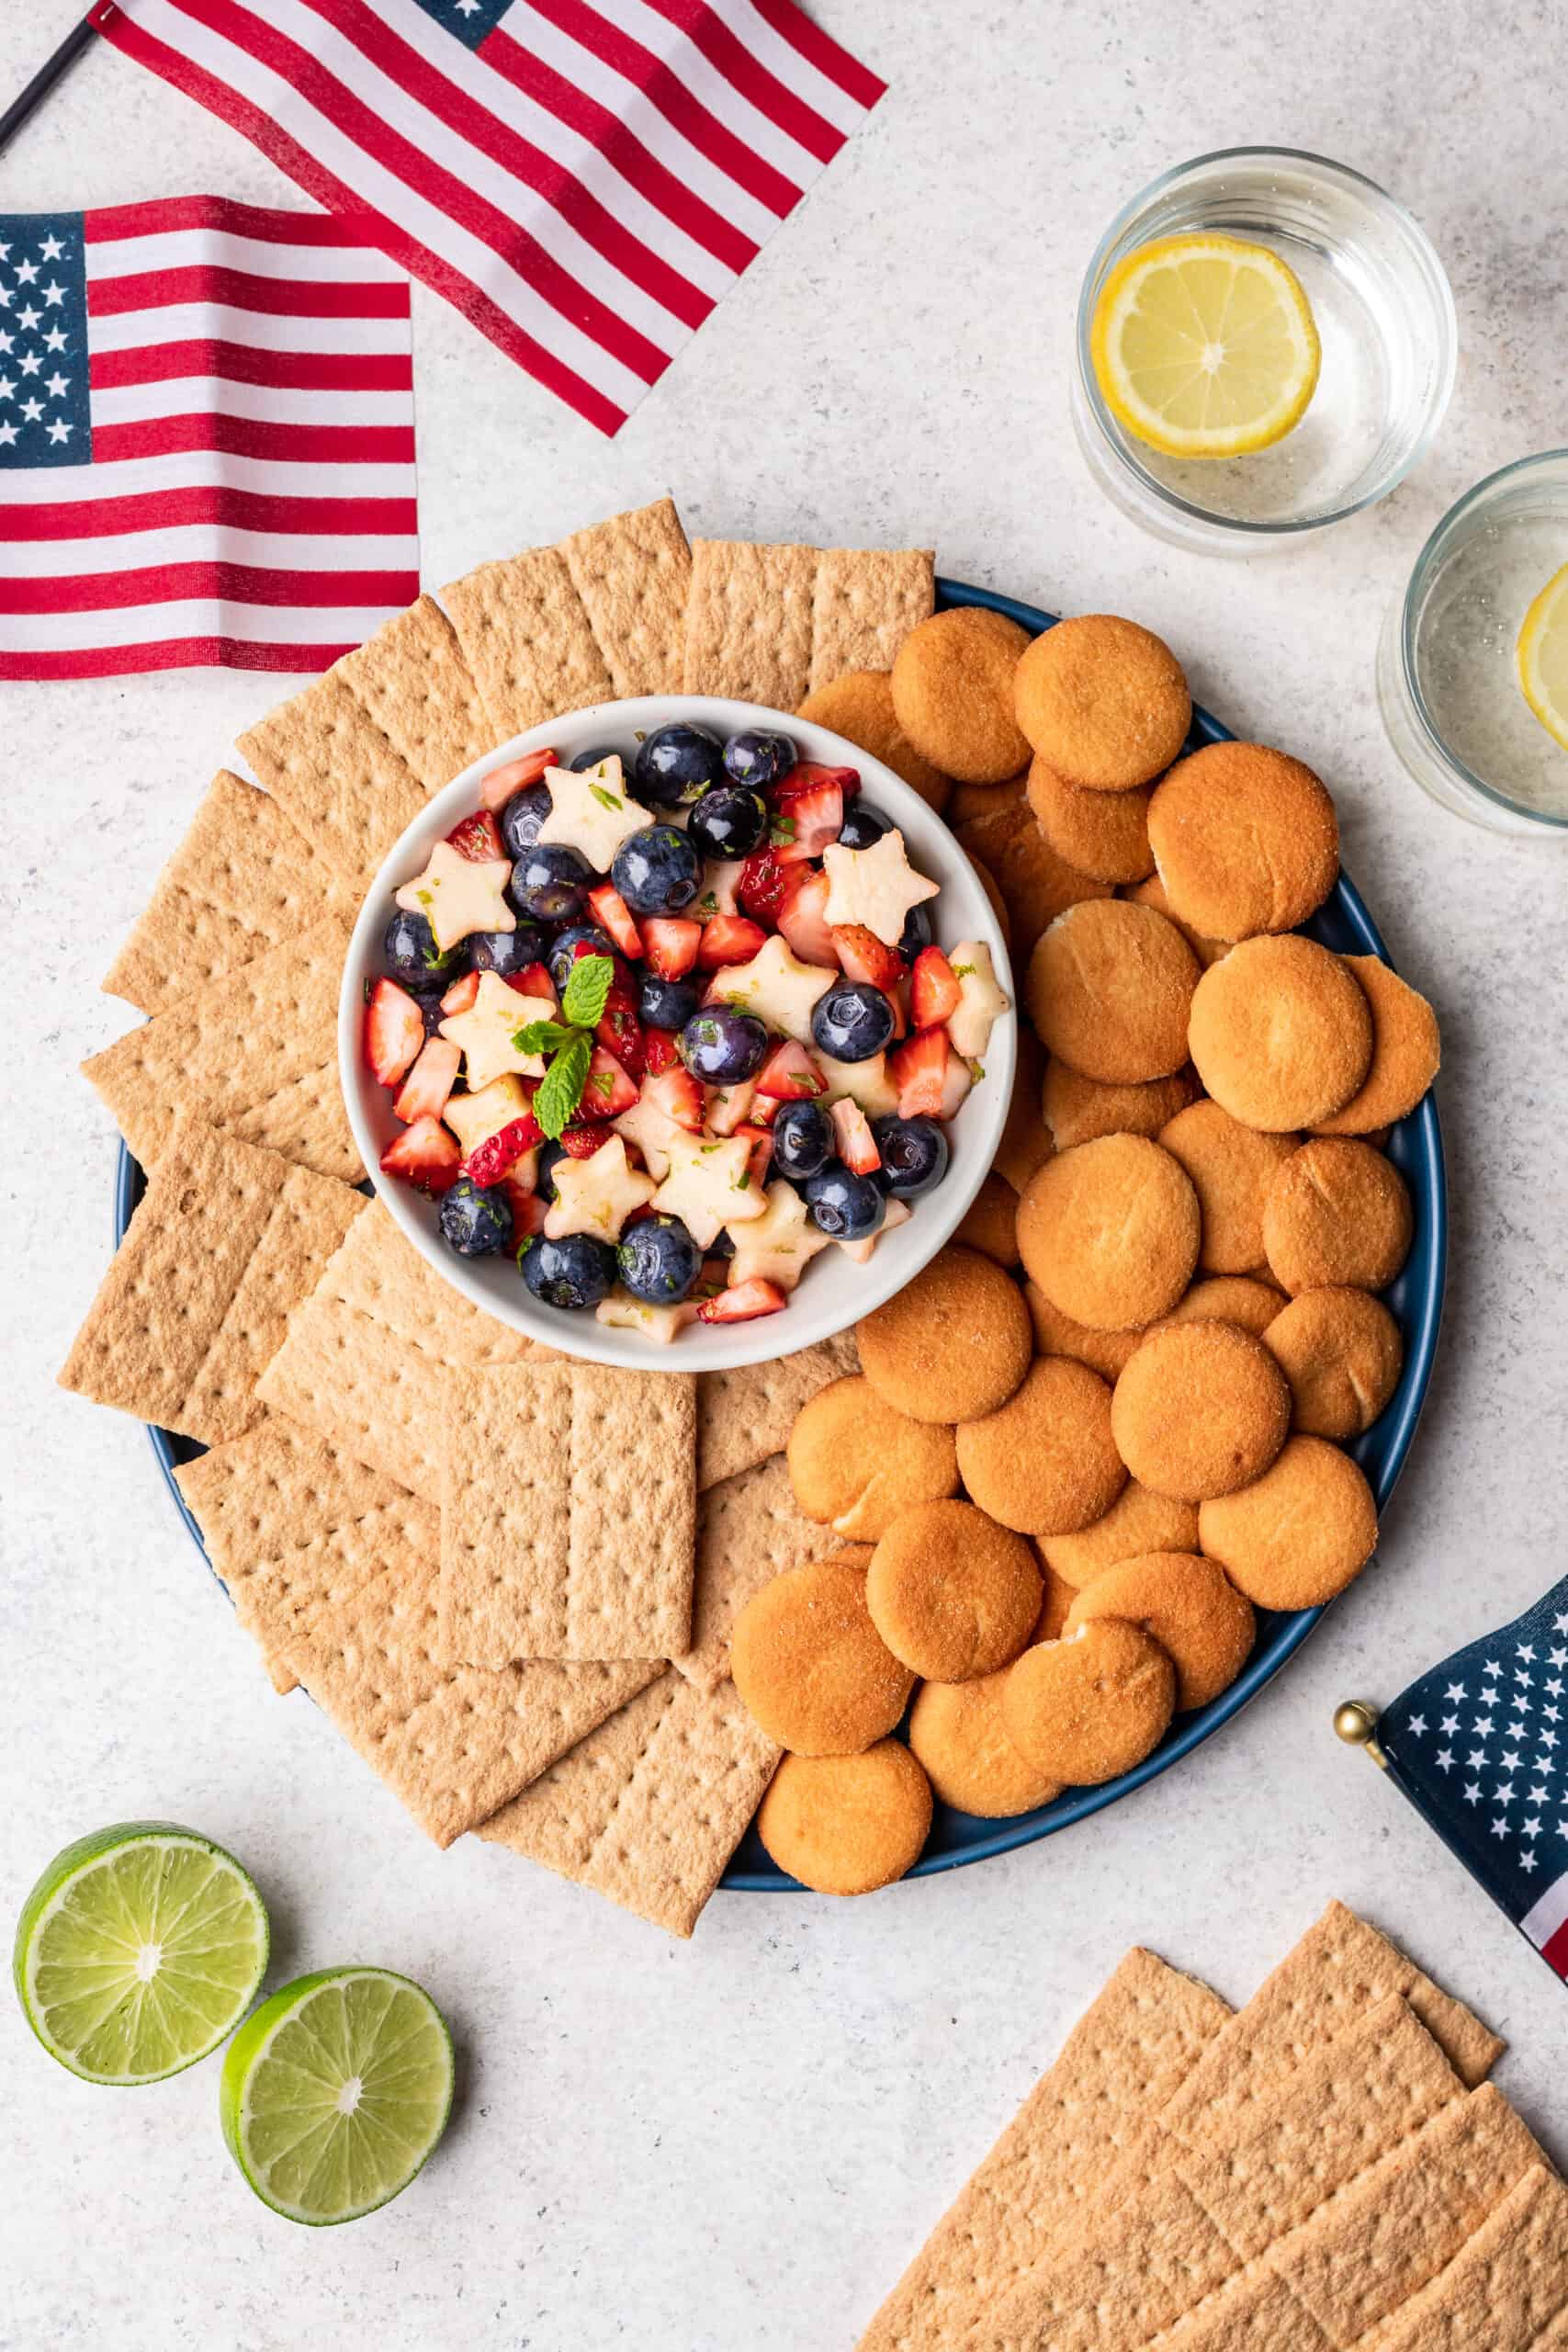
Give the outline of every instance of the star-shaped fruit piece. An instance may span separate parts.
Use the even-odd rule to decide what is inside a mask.
[[[425,872],[396,891],[395,903],[402,910],[427,917],[438,950],[445,954],[476,933],[514,931],[516,919],[502,893],[513,871],[509,860],[469,860],[445,840],[434,844]]]
[[[699,1249],[709,1249],[722,1228],[759,1218],[767,1212],[762,1188],[751,1182],[747,1168],[752,1146],[744,1136],[724,1140],[682,1133],[669,1139],[670,1170],[651,1198],[655,1209],[682,1219]]]
[[[738,1227],[733,1236],[735,1246],[729,1278],[731,1288],[757,1276],[788,1292],[795,1286],[808,1261],[829,1245],[829,1238],[810,1220],[804,1198],[789,1184],[779,1181],[766,1187],[764,1215]]]
[[[953,948],[949,961],[959,984],[959,1002],[945,1023],[952,1044],[960,1054],[972,1060],[983,1058],[995,1020],[1009,1009],[1010,1001],[998,984],[989,947],[983,943],[964,940]]]
[[[655,821],[651,813],[626,794],[619,757],[611,754],[592,769],[578,771],[555,767],[547,770],[542,780],[550,796],[551,808],[538,829],[537,840],[542,843],[562,843],[578,851],[596,872],[608,873],[617,850],[627,837]]]
[[[836,1245],[855,1263],[863,1264],[869,1261],[878,1243],[886,1235],[908,1219],[912,1213],[907,1204],[895,1198],[887,1200],[883,1222],[876,1232],[853,1241],[840,1238]]]
[[[671,1306],[641,1301],[617,1285],[596,1309],[596,1319],[609,1327],[637,1329],[658,1344],[668,1345],[682,1329],[697,1318],[697,1304],[689,1300]]]
[[[466,1157],[471,1154],[484,1142],[526,1114],[530,1105],[516,1076],[507,1073],[482,1089],[450,1096],[442,1113],[442,1121],[455,1133]]]
[[[440,1034],[461,1048],[468,1091],[479,1093],[495,1080],[509,1073],[538,1079],[544,1076],[545,1061],[541,1053],[525,1051],[514,1042],[530,1023],[556,1019],[554,1001],[520,994],[491,971],[480,974],[476,1000],[466,1012],[446,1017],[440,1024]]]
[[[854,1101],[870,1119],[897,1111],[898,1091],[887,1075],[886,1054],[880,1052],[856,1063],[840,1062],[816,1048],[813,1056],[827,1082],[823,1102],[828,1105],[843,1097]]]
[[[645,1090],[637,1102],[609,1123],[615,1131],[637,1148],[652,1177],[660,1181],[670,1172],[670,1139],[688,1133]]]
[[[769,1027],[804,1043],[811,1042],[811,1013],[817,1001],[840,975],[831,969],[801,962],[781,934],[774,933],[750,961],[726,967],[717,974],[709,993],[710,1000],[732,1003],[760,1017]]]
[[[823,865],[829,885],[823,915],[829,927],[863,925],[886,945],[896,947],[903,934],[910,908],[938,895],[939,886],[915,871],[909,865],[901,831],[894,827],[865,849],[847,849],[835,842],[823,852]]]
[[[553,1177],[557,1196],[546,1214],[544,1232],[551,1239],[583,1232],[607,1243],[618,1240],[627,1217],[655,1197],[655,1184],[647,1174],[629,1166],[623,1138],[615,1135],[585,1159],[562,1159],[556,1163]]]

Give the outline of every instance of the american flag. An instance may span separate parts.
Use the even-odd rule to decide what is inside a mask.
[[[0,678],[62,678],[203,664],[299,672],[323,668],[419,594],[408,281],[358,230],[340,220],[193,198],[73,213],[0,215]]]
[[[1412,1684],[1382,1716],[1378,1736],[1393,1776],[1441,1836],[1562,1978],[1568,1981],[1568,1577],[1521,1618],[1453,1656]]]
[[[448,298],[519,365],[594,425],[613,435],[886,88],[787,0],[99,0],[91,18],[108,41],[237,128],[325,209],[369,212],[385,252]]]

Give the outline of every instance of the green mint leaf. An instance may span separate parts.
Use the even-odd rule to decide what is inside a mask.
[[[513,1035],[513,1049],[521,1053],[536,1054],[551,1052],[569,1042],[576,1034],[574,1029],[546,1018],[529,1023]]]
[[[976,967],[972,964],[966,963],[953,966],[952,968],[954,978],[960,978],[975,974]]]
[[[773,844],[779,845],[790,842],[795,839],[796,828],[794,820],[786,817],[775,817],[772,823],[770,839]]]
[[[563,994],[562,1008],[566,1021],[580,1028],[593,1029],[604,1016],[614,977],[613,958],[601,954],[580,958],[571,967]]]
[[[587,1036],[577,1033],[557,1051],[535,1094],[532,1112],[543,1133],[558,1141],[579,1104],[588,1074],[592,1048]]]
[[[592,797],[603,806],[613,812],[618,813],[623,809],[624,802],[599,784],[592,784],[589,788]]]
[[[704,918],[710,918],[719,910],[716,893],[710,890],[705,893],[697,903],[697,913]]]

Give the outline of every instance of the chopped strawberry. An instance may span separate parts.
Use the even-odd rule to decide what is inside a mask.
[[[645,919],[640,928],[648,967],[659,977],[673,979],[684,977],[696,963],[703,927],[699,922],[686,918],[653,917]]]
[[[473,1148],[463,1164],[463,1171],[480,1186],[494,1184],[509,1175],[523,1157],[544,1140],[543,1134],[531,1112],[509,1123]]]
[[[897,950],[885,944],[872,931],[862,925],[831,926],[830,934],[837,960],[850,978],[873,985],[890,996],[904,977],[905,966]]]
[[[814,1100],[827,1091],[827,1081],[805,1045],[794,1039],[784,1039],[772,1049],[761,1066],[756,1080],[756,1090],[759,1095],[782,1100]]]
[[[479,788],[479,805],[485,810],[499,809],[519,791],[541,780],[547,770],[558,763],[554,749],[546,748],[522,756],[497,768],[482,780]]]
[[[887,1075],[898,1092],[899,1116],[941,1115],[949,1052],[947,1032],[940,1027],[919,1031],[886,1057]]]
[[[769,797],[776,806],[824,787],[837,787],[846,799],[854,796],[860,787],[860,773],[852,766],[832,766],[810,761],[799,761],[770,787]]]
[[[780,907],[788,891],[789,875],[769,848],[751,853],[743,862],[737,889],[738,901],[750,916],[764,923],[776,923]]]
[[[817,859],[825,848],[838,840],[844,820],[844,789],[839,781],[823,781],[804,791],[792,791],[780,800],[773,829],[775,854],[779,863],[786,866]],[[830,778],[836,772],[822,770],[817,773]]]
[[[427,1037],[393,1104],[394,1114],[407,1125],[422,1118],[439,1118],[455,1084],[461,1058],[460,1049],[456,1043],[438,1036]]]
[[[622,896],[612,883],[606,882],[587,892],[588,903],[596,920],[624,955],[639,960],[645,951],[642,936]]]
[[[459,1171],[460,1155],[457,1141],[438,1120],[423,1117],[401,1132],[384,1151],[379,1164],[382,1171],[399,1175],[427,1193],[439,1193],[449,1188]]]
[[[759,1094],[754,1097],[750,1112],[750,1124],[771,1131],[782,1104],[778,1099]]]
[[[831,1116],[839,1156],[852,1171],[861,1175],[868,1175],[881,1165],[880,1154],[864,1113],[857,1103],[846,1097],[833,1102]]]
[[[507,985],[519,994],[547,1001],[559,1012],[557,993],[547,967],[543,963],[536,962],[507,979]]]
[[[367,1002],[365,1025],[365,1047],[367,1063],[381,1083],[389,1087],[400,1086],[426,1043],[423,1016],[418,1002],[389,977],[377,979]]]
[[[638,1088],[616,1057],[600,1045],[595,1044],[578,1111],[579,1119],[599,1121],[613,1118],[632,1106],[638,1098]]]
[[[626,991],[613,986],[595,1034],[600,1046],[615,1057],[635,1082],[640,1080],[646,1067],[646,1048],[644,1035],[633,998]]]
[[[592,1157],[607,1139],[606,1130],[601,1125],[571,1125],[564,1130],[560,1140],[568,1155],[575,1159],[584,1159]]]
[[[970,1064],[954,1051],[950,1050],[943,1077],[941,1108],[938,1115],[946,1120],[953,1118],[971,1090],[974,1082],[974,1072]]]
[[[677,1032],[649,1026],[643,1033],[645,1075],[660,1075],[680,1066],[677,1046]]]
[[[765,945],[765,934],[757,923],[744,917],[719,914],[711,918],[703,928],[697,960],[702,968],[712,971],[731,965],[748,962]]]
[[[732,1136],[749,1117],[755,1088],[753,1081],[746,1080],[724,1087],[706,1090],[705,1125],[711,1134],[721,1136]]]
[[[933,944],[922,948],[915,958],[911,979],[911,1011],[916,1027],[922,1029],[944,1023],[960,1001],[960,986],[951,964],[942,948]]]
[[[467,860],[480,863],[504,859],[506,853],[494,815],[487,808],[481,808],[462,820],[446,837],[448,843]]]
[[[673,1067],[644,1080],[642,1091],[644,1099],[649,1100],[667,1116],[690,1133],[699,1133],[702,1129],[705,1104],[701,1084],[682,1065],[677,1062]]]
[[[773,1148],[773,1137],[769,1128],[751,1123],[743,1123],[736,1125],[732,1131],[734,1137],[745,1140],[750,1146],[747,1170],[748,1182],[758,1188],[764,1184]]]
[[[775,1283],[760,1277],[753,1277],[705,1300],[698,1309],[698,1318],[709,1323],[727,1323],[756,1318],[780,1310],[787,1305],[785,1295]]]
[[[447,989],[440,1000],[442,1012],[449,1017],[470,1010],[479,994],[479,974],[473,970],[463,975]]]
[[[826,874],[813,870],[803,870],[803,876],[785,896],[777,914],[777,927],[795,955],[803,961],[822,967],[834,967],[838,960],[832,933],[826,921],[825,910],[829,887]]]
[[[908,1008],[909,989],[907,977],[886,993],[894,1017],[893,1037],[895,1041],[902,1040],[908,1035],[910,1024]]]
[[[513,1214],[513,1247],[514,1250],[527,1238],[542,1231],[549,1204],[536,1192],[525,1188],[512,1176],[501,1180]]]

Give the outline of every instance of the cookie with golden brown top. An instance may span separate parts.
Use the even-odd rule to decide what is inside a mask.
[[[979,1251],[1008,1271],[1020,1264],[1016,1229],[1019,1195],[1006,1181],[993,1170],[985,1177],[975,1198],[954,1232],[954,1242]]]
[[[1438,1074],[1441,1056],[1438,1020],[1431,1005],[1377,956],[1349,956],[1343,959],[1367,997],[1374,1026],[1371,1065],[1359,1091],[1341,1110],[1318,1125],[1321,1133],[1385,1140],[1387,1129],[1416,1108]]]
[[[1170,1312],[1167,1321],[1218,1320],[1230,1322],[1260,1338],[1286,1303],[1286,1295],[1272,1283],[1260,1276],[1217,1276],[1196,1282]]]
[[[1156,786],[1148,813],[1149,839],[1172,912],[1204,936],[1238,941],[1258,933],[1289,932],[1306,920],[1332,891],[1339,865],[1338,831],[1333,799],[1320,779],[1303,763],[1276,750],[1233,741],[1206,745],[1178,763]]]
[[[1016,1034],[1017,1051],[1012,1091],[1007,1120],[992,1167],[1020,1195],[1037,1169],[1052,1157],[1055,1147],[1041,1115],[1043,1055],[1032,1034],[1021,1023]]]
[[[1116,793],[1149,784],[1179,755],[1190,726],[1191,704],[1185,675],[1168,647],[1151,632],[1118,616],[1090,615],[1063,620],[1033,641],[1018,665],[1015,687],[1017,720],[1034,750],[1065,781],[1087,789]]]
[[[1208,936],[1184,922],[1175,913],[1163,883],[1156,873],[1122,893],[1134,902],[1152,907],[1176,923],[1197,956],[1201,967],[1206,968],[1228,952],[1233,942]]]
[[[1232,1491],[1258,1478],[1280,1452],[1290,1429],[1291,1396],[1281,1369],[1262,1341],[1234,1325],[1213,1321],[1167,1322],[1149,1333],[1121,1374],[1112,1396],[1112,1426],[1118,1448],[1133,1476],[1156,1491],[1193,1501]]]
[[[1080,873],[1049,846],[1027,807],[1012,806],[992,817],[959,823],[956,836],[968,855],[986,865],[996,876],[1009,911],[1012,933],[1010,947],[1016,963],[1022,967],[1045,927],[1068,907],[1112,897],[1112,887]]]
[[[1151,1552],[1195,1552],[1198,1542],[1198,1506],[1193,1502],[1159,1494],[1130,1477],[1107,1514],[1081,1532],[1037,1539],[1037,1548],[1048,1569],[1076,1592],[1123,1561]]]
[[[913,1673],[928,1679],[952,1683],[995,1671],[1016,1657],[1030,1640],[1042,1606],[1042,1581],[1035,1554],[1022,1537],[1001,1526],[970,1502],[947,1500],[913,1507],[897,1517],[874,1549],[865,1580],[866,1604],[882,1642]]]
[[[1104,1084],[1138,1083],[1172,1075],[1188,1060],[1188,1023],[1201,971],[1192,952],[1175,926],[1151,910],[1113,899],[1076,905],[1056,918],[1039,939],[1027,967],[1026,997],[1030,1016],[1046,1049],[1082,1075]]]
[[[994,820],[1009,809],[1021,811],[1025,805],[1028,767],[998,784],[983,785],[956,781],[946,812],[949,824],[955,830],[981,820]]]
[[[1398,1171],[1385,1157],[1362,1142],[1341,1138],[1313,1138],[1292,1154],[1277,1171],[1264,1203],[1263,1233],[1269,1272],[1291,1295],[1333,1285],[1380,1291],[1394,1280],[1408,1255],[1415,1227],[1409,1192]]]
[[[1158,1140],[1183,1166],[1198,1192],[1202,1221],[1199,1269],[1210,1274],[1245,1274],[1263,1265],[1265,1259],[1262,1230],[1263,1204],[1273,1176],[1296,1148],[1297,1137],[1269,1134],[1244,1126],[1213,1100],[1201,1100],[1183,1109],[1160,1130]]]
[[[890,768],[939,814],[947,808],[953,788],[951,780],[917,752],[899,728],[893,702],[890,672],[871,670],[851,671],[812,692],[799,707],[798,717],[833,731]]]
[[[1404,1348],[1398,1323],[1382,1302],[1366,1291],[1344,1286],[1305,1290],[1283,1307],[1261,1335],[1285,1374],[1292,1396],[1292,1427],[1297,1431],[1343,1442],[1361,1434],[1377,1419],[1393,1396],[1403,1368]]]
[[[1375,1500],[1362,1472],[1346,1453],[1319,1437],[1293,1435],[1263,1477],[1233,1494],[1203,1501],[1200,1510],[1200,1544],[1257,1608],[1286,1611],[1321,1605],[1347,1588],[1371,1558],[1378,1538]]]
[[[1017,1284],[993,1261],[976,1251],[949,1244],[902,1290],[859,1323],[856,1334],[863,1374],[890,1407],[918,1420],[953,1423],[996,1410],[1021,1385],[1033,1352],[1029,1313]]]
[[[849,1897],[872,1893],[899,1879],[915,1864],[929,1835],[932,1815],[931,1787],[919,1762],[903,1743],[890,1737],[852,1757],[811,1758],[784,1756],[758,1811],[757,1828],[765,1850],[782,1870],[815,1892]]]
[[[1177,1676],[1169,1656],[1141,1627],[1110,1617],[1094,1620],[1055,1641],[1032,1646],[1009,1670],[1002,1692],[1003,1721],[1009,1736],[1034,1769],[1066,1785],[1098,1785],[1134,1768],[1159,1744],[1174,1712]]]
[[[788,1440],[787,1463],[795,1498],[802,1512],[846,1537],[875,1543],[900,1512],[912,1504],[949,1497],[958,1489],[959,1478],[953,1431],[945,1425],[912,1420],[891,1408],[863,1375],[831,1381],[800,1409]]]
[[[924,1683],[916,1697],[908,1726],[908,1745],[926,1772],[937,1799],[959,1811],[984,1818],[1010,1818],[1048,1804],[1059,1793],[1059,1785],[1026,1761],[1008,1736],[1002,1716],[1003,1671],[960,1684]]]
[[[1360,1087],[1371,1065],[1373,1023],[1366,997],[1344,961],[1310,940],[1290,934],[1245,939],[1201,977],[1191,1001],[1189,1036],[1191,1058],[1205,1091],[1243,1125],[1278,1134],[1314,1127],[1345,1105]]]
[[[1055,1306],[1032,1280],[1026,1280],[1023,1292],[1033,1329],[1036,1351],[1041,1356],[1059,1356],[1083,1363],[1111,1385],[1144,1336],[1144,1327],[1101,1331],[1081,1325]]]
[[[913,1675],[888,1651],[871,1619],[866,1600],[867,1573],[845,1559],[832,1559],[787,1569],[755,1594],[739,1615],[731,1638],[731,1677],[757,1724],[782,1747],[807,1755],[851,1754],[862,1750],[895,1728],[913,1687]]]
[[[1028,770],[1027,797],[1035,820],[1050,846],[1071,865],[1102,881],[1113,884],[1134,883],[1154,873],[1154,860],[1148,839],[1146,817],[1151,792],[1146,786],[1118,793],[1092,792],[1066,781],[1037,754]]]
[[[1215,1563],[1193,1553],[1160,1552],[1136,1556],[1113,1566],[1077,1595],[1066,1625],[1068,1634],[1083,1624],[1108,1618],[1136,1624],[1168,1653],[1176,1669],[1176,1711],[1189,1712],[1207,1705],[1235,1681],[1255,1645],[1256,1621],[1253,1608]]]
[[[1053,1055],[1047,1058],[1041,1099],[1043,1124],[1057,1151],[1108,1135],[1125,1132],[1156,1137],[1172,1118],[1199,1097],[1198,1080],[1189,1065],[1164,1078],[1132,1084],[1104,1084],[1084,1076]]]
[[[1201,1233],[1198,1197],[1184,1170],[1159,1145],[1141,1136],[1113,1134],[1063,1152],[1035,1173],[1021,1200],[1018,1222],[1019,1245],[1026,1272],[1052,1305],[1077,1322],[1110,1333],[1146,1325],[1168,1312],[1185,1292],[1196,1264]]]
[[[1104,1516],[1125,1483],[1126,1472],[1111,1435],[1111,1387],[1086,1365],[1064,1356],[1045,1356],[1035,1361],[1015,1396],[995,1414],[958,1425],[957,1463],[964,1488],[976,1505],[1008,1528],[1039,1537],[1088,1527]]]
[[[983,785],[999,783],[1018,774],[1027,763],[1031,751],[1013,712],[1013,677],[1030,637],[1017,623],[980,606],[965,606],[935,613],[917,625],[900,646],[891,672],[892,698],[897,723],[908,743],[937,770],[960,781]]]

